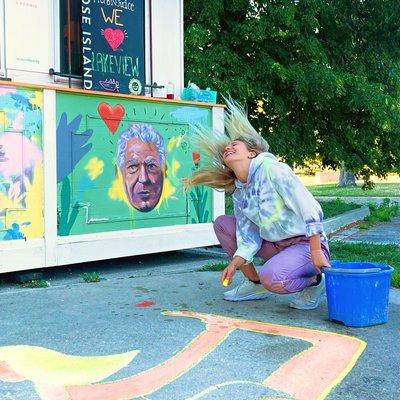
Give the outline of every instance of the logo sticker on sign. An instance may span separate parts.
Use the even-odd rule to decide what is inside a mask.
[[[140,81],[137,79],[133,78],[129,81],[129,85],[128,85],[130,92],[131,93],[135,95],[140,95],[142,91],[142,85]]]

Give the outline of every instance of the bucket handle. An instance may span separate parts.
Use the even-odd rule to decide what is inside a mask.
[[[376,273],[382,270],[378,267],[363,268],[359,269],[345,268],[340,268],[328,267],[326,266],[321,268],[325,271],[328,270],[329,272],[338,273],[344,273],[357,274],[372,273]]]

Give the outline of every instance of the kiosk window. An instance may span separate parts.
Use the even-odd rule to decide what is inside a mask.
[[[83,71],[82,62],[81,35],[81,1],[71,0],[60,0],[60,72],[64,74],[69,74],[78,76],[82,76]]]

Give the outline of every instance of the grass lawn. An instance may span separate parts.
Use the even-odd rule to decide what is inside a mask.
[[[321,206],[323,210],[325,219],[330,218],[334,216],[339,215],[350,210],[361,207],[359,205],[351,203],[346,203],[340,200],[341,199],[337,199],[332,201],[320,202]],[[227,195],[225,199],[225,212],[229,215],[233,215],[233,204],[231,196]]]
[[[330,218],[344,213],[351,210],[362,207],[360,205],[352,203],[346,203],[340,200],[341,199],[337,199],[333,201],[321,201],[320,204],[323,210],[324,215],[324,219]]]
[[[385,263],[393,267],[396,271],[392,274],[391,281],[393,287],[400,287],[400,249],[397,245],[369,244],[344,243],[340,242],[330,242],[331,256],[332,260],[349,261],[365,261]]]
[[[381,222],[386,222],[390,221],[395,217],[400,215],[400,206],[397,202],[395,205],[389,205],[388,200],[389,199],[385,199],[383,203],[378,206],[370,204],[369,206],[370,210],[370,215],[364,218],[364,222],[358,225],[359,229],[368,229],[374,225]]]
[[[201,267],[197,270],[197,272],[201,272],[210,271],[219,272],[223,270],[228,264],[228,262],[217,262],[219,263],[214,263],[205,265]]]
[[[313,185],[307,187],[314,196],[330,196],[339,197],[341,196],[348,197],[400,197],[400,183],[376,183],[372,190],[363,190],[361,186],[341,188],[336,186],[336,184]]]

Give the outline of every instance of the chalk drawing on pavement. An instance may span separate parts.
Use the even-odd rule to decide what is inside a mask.
[[[205,324],[205,329],[176,354],[163,362],[149,369],[122,379],[112,381],[103,381],[131,362],[138,353],[136,350],[116,355],[88,357],[71,356],[44,348],[32,346],[10,346],[0,347],[0,380],[15,382],[26,380],[32,381],[40,398],[46,400],[124,400],[138,398],[151,400],[148,396],[174,381],[194,367],[221,344],[234,330],[243,330],[261,334],[287,337],[309,342],[312,346],[287,360],[261,382],[246,382],[249,384],[262,386],[282,393],[284,397],[276,396],[262,398],[269,399],[323,400],[336,385],[341,382],[354,366],[367,344],[359,339],[335,333],[304,328],[295,327],[187,311],[169,311],[162,313],[169,317],[197,318]],[[204,397],[216,389],[244,381],[228,381],[204,389],[186,400],[196,400]],[[314,377],[309,385],[303,384],[310,381],[309,376]]]

